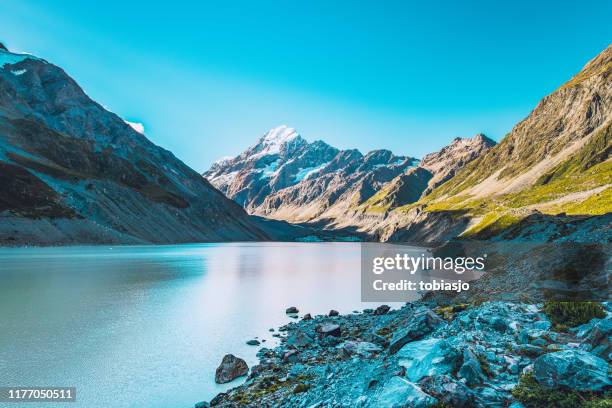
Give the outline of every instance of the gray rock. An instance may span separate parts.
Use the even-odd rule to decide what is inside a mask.
[[[400,377],[394,376],[387,381],[379,392],[375,396],[370,406],[375,407],[396,408],[413,407],[427,407],[436,403],[436,399],[422,391],[418,386]]]
[[[230,354],[224,356],[222,361],[220,365],[216,370],[215,377],[215,383],[221,384],[229,382],[248,373],[248,366],[246,362],[242,359]]]
[[[528,344],[525,344],[521,345],[513,345],[512,347],[514,352],[520,355],[523,355],[534,358],[544,353],[545,351],[546,350],[541,347],[536,346],[534,345]]]
[[[339,325],[331,323],[326,323],[317,327],[317,330],[320,335],[324,337],[329,336],[340,337],[341,333],[341,329]]]
[[[332,310],[334,309],[330,310],[328,316],[332,317],[339,316],[339,312],[336,310]]]
[[[260,345],[260,342],[259,341],[255,339],[251,339],[246,342],[247,345],[255,346]]]
[[[289,349],[291,350],[286,351],[283,356],[283,362],[297,362],[298,360],[298,351],[294,349]]]
[[[388,340],[384,337],[374,333],[372,333],[368,338],[369,341],[383,348],[387,348],[389,345],[389,340]]]
[[[603,358],[607,358],[607,356],[612,350],[611,340],[612,334],[612,319],[606,319],[594,322],[590,328],[584,332],[579,334],[582,338],[582,344],[589,346],[593,353]]]
[[[312,344],[313,340],[311,337],[301,330],[297,330],[287,337],[286,345],[297,347],[304,347]]]
[[[210,404],[209,403],[205,401],[203,401],[196,403],[194,406],[194,408],[209,408],[210,406]]]
[[[370,358],[382,351],[381,347],[372,343],[361,341],[345,341],[341,346],[342,350],[349,356],[356,355],[366,358]]]
[[[299,313],[299,311],[296,306],[292,306],[286,309],[286,314],[295,314]]]
[[[447,375],[441,375],[439,376],[423,378],[418,384],[424,392],[436,398],[440,402],[453,407],[459,408],[470,407],[474,406],[475,400],[473,393],[467,386]]]
[[[406,327],[395,333],[390,343],[389,350],[390,354],[394,354],[402,348],[406,344],[410,342],[421,338],[435,329],[435,328],[444,323],[442,319],[429,309],[425,307],[417,310],[412,316]]]
[[[339,337],[331,336],[324,336],[326,337],[322,337],[319,341],[319,345],[323,347],[333,347],[341,343],[341,339]]]
[[[303,320],[312,320],[312,317],[310,313],[308,313],[304,315],[302,319]]]
[[[466,347],[463,353],[463,363],[459,370],[457,374],[458,378],[465,379],[467,386],[474,386],[480,384],[486,378],[481,368],[480,363],[474,354],[470,349]]]
[[[608,373],[608,365],[606,361],[590,353],[580,350],[565,350],[557,352],[545,354],[537,358],[534,363],[534,375],[536,380],[542,385],[549,388],[567,387],[579,391],[600,391],[611,385]]]
[[[377,307],[374,312],[375,315],[384,315],[388,313],[390,309],[390,306],[386,305],[382,305],[378,307]]]
[[[399,359],[398,364],[406,369],[406,377],[413,382],[417,382],[427,376],[434,376],[448,374],[452,372],[455,368],[460,357],[460,353],[447,341],[443,339],[432,338],[408,343],[397,354]]]

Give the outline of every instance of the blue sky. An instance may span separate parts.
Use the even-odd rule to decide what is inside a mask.
[[[483,132],[498,141],[543,98],[571,76],[612,41],[612,1],[514,1],[510,2],[474,1],[411,2],[407,1],[246,1],[218,2],[198,1],[162,2],[108,0],[104,2],[4,0],[0,3],[0,39],[14,50],[32,52],[64,68],[97,101],[128,120],[143,122],[149,139],[166,148],[198,171],[205,170],[217,157],[239,153],[270,128],[284,123],[295,128],[308,140],[321,139],[340,148],[388,148],[397,153],[419,157],[446,145],[452,138]]]

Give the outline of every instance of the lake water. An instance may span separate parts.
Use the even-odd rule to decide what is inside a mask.
[[[235,243],[160,246],[85,247],[0,249],[0,386],[76,386],[78,402],[59,404],[44,403],[44,407],[105,407],[186,408],[201,400],[210,400],[215,394],[240,383],[242,379],[223,386],[214,384],[214,371],[224,354],[231,353],[244,358],[250,366],[257,362],[255,354],[259,347],[247,346],[246,341],[257,336],[271,346],[275,340],[268,330],[291,321],[284,313],[287,306],[298,306],[300,313],[323,314],[333,308],[345,313],[376,305],[360,302],[360,247],[358,243]],[[31,407],[36,404],[6,404],[11,407]]]

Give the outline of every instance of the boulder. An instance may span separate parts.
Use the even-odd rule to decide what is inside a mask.
[[[389,379],[378,393],[374,396],[374,400],[368,405],[375,407],[395,408],[412,407],[427,407],[435,404],[437,400],[424,392],[416,385],[399,376],[394,376]]]
[[[298,351],[294,349],[290,349],[286,351],[283,356],[283,362],[291,362],[291,363],[299,361],[298,360]]]
[[[513,345],[512,348],[515,353],[521,355],[529,357],[534,358],[544,353],[545,349],[541,347],[535,345],[527,344],[521,344],[517,345]]]
[[[220,365],[216,370],[215,377],[215,383],[221,384],[229,382],[248,373],[248,366],[246,362],[242,359],[230,354],[224,356]]]
[[[247,345],[255,346],[260,345],[260,342],[259,341],[255,339],[251,339],[246,342]]]
[[[382,305],[378,307],[377,307],[374,312],[375,315],[384,315],[388,313],[390,309],[390,306],[386,305]]]
[[[463,363],[460,368],[457,374],[458,378],[463,379],[468,386],[474,386],[482,383],[485,378],[485,376],[480,365],[480,363],[474,354],[470,349],[466,347],[463,353]]]
[[[368,338],[369,341],[383,348],[387,348],[389,345],[389,340],[388,340],[384,337],[374,333],[372,333]]]
[[[297,347],[304,347],[312,344],[313,340],[309,335],[305,333],[301,330],[297,330],[290,335],[289,335],[286,341],[286,345]]]
[[[369,358],[382,351],[381,347],[375,344],[369,342],[361,341],[346,341],[340,346],[342,349],[349,357],[355,355],[366,358]]]
[[[395,333],[390,343],[389,350],[390,354],[394,354],[398,351],[405,345],[410,342],[421,338],[435,329],[435,328],[444,323],[443,319],[442,319],[428,308],[424,307],[417,310],[412,316],[406,327]]]
[[[410,343],[404,346],[397,354],[399,359],[398,364],[406,369],[406,377],[413,382],[417,382],[424,377],[442,375],[451,373],[456,367],[461,355],[457,349],[444,339],[432,338],[431,339],[421,340]]]
[[[341,343],[341,339],[339,337],[331,336],[325,336],[320,339],[318,343],[321,347],[334,347]]]
[[[441,375],[439,376],[423,378],[418,384],[424,392],[434,397],[447,406],[460,408],[469,407],[473,407],[475,404],[475,399],[471,390],[461,382],[454,379],[450,376],[446,375]]]
[[[330,310],[328,316],[332,317],[339,316],[339,312],[336,310],[332,310],[334,309]]]
[[[286,309],[286,314],[295,314],[299,313],[299,311],[296,306],[292,306]]]
[[[562,351],[545,354],[537,358],[534,363],[534,375],[539,384],[548,388],[552,388],[567,387],[574,390],[581,391],[600,391],[612,385],[608,375],[608,365],[606,361],[590,353],[580,350],[566,350]]]
[[[312,317],[310,313],[308,313],[304,315],[302,319],[303,320],[312,320]]]
[[[589,328],[579,335],[582,339],[582,344],[588,345],[592,352],[605,359],[612,351],[611,339],[612,337],[612,319],[606,319],[593,322],[593,323]]]
[[[339,325],[331,323],[326,323],[319,326],[317,326],[317,332],[323,337],[329,336],[340,337],[341,333],[341,329]]]

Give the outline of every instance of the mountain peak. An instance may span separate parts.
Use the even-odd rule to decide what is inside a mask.
[[[493,140],[482,133],[478,133],[471,139],[473,140],[484,144],[489,146],[493,146],[498,143]]]
[[[274,142],[279,142],[281,143],[299,136],[298,132],[293,128],[289,127],[286,125],[281,125],[271,129],[264,135],[262,140],[269,143]]]
[[[260,139],[256,146],[259,147],[258,153],[269,154],[275,154],[280,152],[281,146],[294,139],[301,138],[298,132],[293,128],[289,127],[286,125],[282,125],[271,129]]]
[[[7,51],[7,52],[9,51],[6,47],[1,41],[0,44],[0,50]]]

